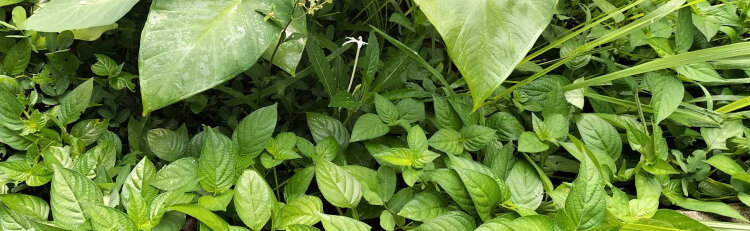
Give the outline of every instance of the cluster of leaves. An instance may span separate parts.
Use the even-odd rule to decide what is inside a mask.
[[[739,110],[750,105],[750,2],[699,0],[366,0],[358,1],[302,0],[50,0],[0,0],[0,54],[0,155],[0,229],[5,230],[418,230],[712,230],[711,226],[746,228],[748,220],[735,208],[750,206],[750,130],[743,122],[750,114]],[[737,223],[701,223],[675,210],[689,210],[718,215]]]

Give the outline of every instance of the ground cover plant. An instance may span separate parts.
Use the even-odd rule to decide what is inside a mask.
[[[0,156],[0,230],[425,230],[750,230],[747,213],[750,202],[750,130],[745,124],[750,103],[750,1],[739,0],[239,0],[0,0]],[[696,219],[695,213],[711,216],[714,220]]]

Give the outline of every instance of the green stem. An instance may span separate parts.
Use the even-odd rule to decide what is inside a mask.
[[[359,215],[357,211],[356,206],[353,206],[351,209],[353,218],[356,220],[359,220]]]

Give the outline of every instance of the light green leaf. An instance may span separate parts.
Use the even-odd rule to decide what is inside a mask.
[[[456,211],[452,211],[446,213],[442,215],[426,221],[416,228],[412,229],[414,231],[472,231],[476,228],[475,224],[474,219],[470,216],[464,213]]]
[[[235,177],[235,161],[237,157],[237,150],[229,138],[218,132],[208,127],[204,127],[202,149],[199,161],[199,169],[200,183],[203,188],[210,192],[220,193],[229,189],[234,183]]]
[[[672,210],[660,209],[650,218],[653,219],[658,220],[666,222],[679,229],[691,231],[707,231],[714,230],[706,225],[680,213]]]
[[[65,96],[61,99],[60,106],[58,117],[61,123],[65,124],[69,124],[79,119],[80,115],[84,112],[90,102],[93,89],[93,77],[85,82],[79,85]]]
[[[619,158],[622,150],[622,142],[619,134],[615,128],[606,121],[595,115],[591,114],[581,114],[576,123],[579,133],[580,133],[585,144],[595,152],[599,151],[605,153],[615,160]]]
[[[481,219],[484,221],[490,220],[494,209],[502,199],[502,193],[500,188],[494,179],[490,176],[474,170],[466,168],[458,168],[453,166],[467,190]]]
[[[318,197],[302,195],[289,201],[285,206],[281,208],[279,218],[278,224],[276,224],[278,229],[287,229],[289,226],[297,224],[308,225],[314,225],[320,220],[318,213],[323,213],[323,206],[322,202]]]
[[[10,49],[6,55],[4,59],[5,70],[6,74],[12,76],[22,74],[25,70],[29,63],[30,58],[32,50],[31,42],[27,39],[21,39],[14,45]]]
[[[181,204],[179,205],[173,205],[168,208],[169,211],[176,211],[181,212],[196,218],[202,223],[206,225],[215,231],[229,231],[229,226],[227,222],[219,216],[208,210],[198,205],[194,204]]]
[[[416,100],[412,98],[407,98],[399,101],[396,105],[397,110],[399,114],[398,118],[401,120],[406,121],[410,123],[414,123],[421,120],[425,119],[425,107],[423,102]]]
[[[178,0],[157,0],[152,3],[147,21],[143,29],[139,54],[139,77],[144,107],[144,114],[189,97],[229,80],[256,63],[266,49],[271,45],[281,28],[273,24],[271,20],[263,20],[264,15],[257,11],[270,12],[274,4],[277,10],[293,2],[278,0],[271,1],[231,0],[212,1],[201,0],[186,4]]]
[[[587,155],[583,155],[583,160],[580,167],[578,176],[574,182],[572,187],[565,202],[565,207],[557,215],[556,219],[559,225],[565,230],[587,230],[599,226],[604,220],[606,213],[606,193],[603,187],[601,176],[594,163]]]
[[[53,218],[56,222],[72,227],[79,227],[83,226],[87,223],[86,214],[84,209],[86,204],[99,205],[103,205],[103,196],[101,192],[94,182],[82,175],[74,171],[60,167],[56,167],[51,185],[50,202]]]
[[[13,130],[20,130],[24,127],[21,119],[21,113],[23,113],[25,106],[18,100],[16,96],[4,88],[0,88],[0,125]]]
[[[549,147],[549,145],[539,140],[539,138],[532,132],[527,132],[522,133],[519,138],[518,145],[518,151],[522,152],[533,153],[541,152],[546,151]]]
[[[417,164],[417,160],[422,152],[413,149],[401,148],[391,148],[379,153],[373,154],[376,159],[386,163],[398,166],[411,166]]]
[[[327,137],[331,137],[335,138],[341,148],[344,149],[348,146],[350,138],[348,130],[344,126],[341,122],[329,116],[317,113],[307,113],[307,122],[313,137],[316,143],[321,141]]]
[[[468,85],[474,100],[474,109],[479,108],[485,99],[489,97],[500,85],[504,81],[535,43],[537,38],[547,26],[555,12],[556,0],[533,1],[529,0],[518,1],[502,0],[472,0],[456,4],[450,1],[428,0],[418,0],[417,4],[444,39],[446,43],[449,55],[464,77]]]
[[[399,117],[399,112],[397,108],[391,101],[384,97],[378,94],[375,94],[374,99],[376,110],[378,115],[382,121],[389,124],[393,124]]]
[[[11,193],[13,194],[0,194],[0,200],[5,206],[14,211],[21,214],[31,217],[43,220],[47,220],[49,213],[50,208],[46,201],[43,199],[35,196],[23,194]]]
[[[161,168],[156,174],[151,183],[151,185],[160,189],[169,191],[170,190],[174,190],[195,182],[198,177],[198,171],[199,167],[198,162],[194,157],[187,157],[175,161]]]
[[[203,207],[212,211],[226,211],[227,207],[232,200],[233,199],[234,191],[230,189],[230,190],[224,192],[220,194],[214,195],[204,195],[198,198],[198,204]]]
[[[736,162],[729,157],[725,155],[715,155],[705,161],[705,162],[721,171],[730,175],[735,179],[741,180],[745,182],[750,183],[750,175]]]
[[[535,210],[540,206],[544,196],[544,192],[542,182],[537,174],[535,169],[527,161],[517,161],[508,175],[506,181],[511,193],[511,202],[518,207],[530,210]]]
[[[652,96],[650,104],[654,109],[655,124],[665,119],[677,109],[683,98],[684,94],[684,87],[678,78],[666,72],[650,72],[645,75],[645,80],[648,84],[651,91]]]
[[[90,216],[92,225],[94,230],[119,231],[134,231],[139,230],[126,214],[116,209],[105,206],[99,205],[90,205],[86,207],[87,211],[95,215]]]
[[[277,104],[276,104],[258,109],[247,116],[238,124],[236,129],[232,136],[232,141],[235,142],[239,150],[239,156],[242,156],[250,158],[255,158],[262,152],[266,144],[271,137],[277,122]]]
[[[434,96],[433,99],[435,118],[435,123],[438,128],[451,128],[455,130],[459,130],[463,123],[458,115],[445,98],[437,96]]]
[[[293,176],[289,178],[287,183],[284,187],[283,194],[284,192],[284,198],[288,201],[297,196],[304,194],[307,190],[313,178],[315,171],[315,166],[309,166],[311,167],[304,168],[297,171]]]
[[[496,139],[495,130],[484,126],[478,125],[469,125],[463,127],[459,132],[461,136],[463,144],[465,149],[469,151],[477,151],[482,149],[490,142]]]
[[[234,203],[238,216],[240,217],[244,224],[254,230],[260,230],[271,217],[272,206],[275,201],[271,189],[263,178],[255,171],[250,169],[244,171],[238,180],[234,194]]]
[[[320,230],[312,226],[306,225],[296,224],[298,225],[292,225],[288,227],[288,231],[320,231]]]
[[[399,212],[398,215],[412,220],[421,221],[425,221],[441,215],[445,213],[447,204],[440,194],[432,191],[424,191],[426,192],[421,192],[416,195],[408,202],[404,206]]]
[[[328,202],[337,207],[348,208],[352,208],[358,204],[362,196],[361,186],[354,176],[351,175],[342,168],[326,160],[317,160],[315,164],[316,168],[315,178],[321,193]]]
[[[302,52],[304,51],[306,42],[308,38],[308,33],[306,25],[306,11],[297,8],[291,21],[286,29],[284,39],[276,50],[276,46],[279,41],[281,33],[276,33],[272,43],[263,54],[264,59],[269,60],[273,56],[273,64],[279,67],[293,76],[295,75],[295,70],[301,58]],[[274,20],[285,23],[290,17],[295,2],[291,1],[281,2],[285,4],[274,4]],[[288,4],[290,2],[293,4]],[[276,53],[274,54],[274,49]]]
[[[153,198],[157,194],[157,190],[150,185],[156,174],[156,169],[152,162],[147,159],[145,156],[131,171],[124,182],[121,195],[123,203],[127,205],[130,197],[130,193],[137,194],[142,198]]]
[[[387,210],[383,210],[379,218],[380,218],[380,225],[383,229],[388,231],[396,229],[395,228],[395,219],[391,213]]]
[[[354,142],[358,141],[367,140],[375,138],[380,137],[388,133],[390,129],[387,125],[383,123],[379,117],[375,114],[368,113],[361,116],[356,121],[352,130],[351,138],[350,142]]]
[[[47,32],[59,32],[67,30],[87,28],[106,25],[113,24],[127,13],[138,1],[136,0],[106,0],[90,1],[68,0],[55,0],[46,4],[33,14],[22,26],[23,29]]]
[[[428,142],[425,134],[423,129],[418,125],[414,125],[408,132],[407,137],[407,141],[409,148],[421,151],[425,151],[428,150]]]
[[[147,134],[147,140],[150,150],[158,157],[167,161],[174,161],[182,157],[187,148],[189,140],[185,125],[179,128],[177,132],[161,128],[149,130]]]
[[[327,231],[368,231],[372,227],[360,221],[344,216],[330,215],[319,213],[320,219],[324,229]]]
[[[491,128],[497,130],[498,135],[501,140],[506,140],[506,141],[518,139],[525,130],[521,124],[516,117],[509,113],[505,112],[499,112],[494,114],[487,119],[486,125]]]
[[[455,130],[451,128],[445,128],[439,130],[428,139],[429,146],[449,154],[461,154],[463,151],[463,145],[462,141],[461,134]]]

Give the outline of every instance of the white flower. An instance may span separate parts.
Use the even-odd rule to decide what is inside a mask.
[[[342,46],[343,46],[350,43],[356,43],[358,48],[358,49],[364,46],[365,45],[367,45],[367,43],[363,41],[361,36],[360,36],[356,39],[352,37],[346,37],[347,41],[342,44]]]

